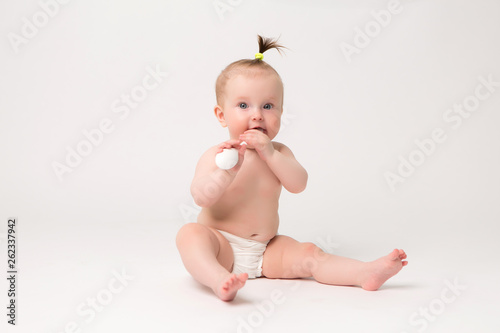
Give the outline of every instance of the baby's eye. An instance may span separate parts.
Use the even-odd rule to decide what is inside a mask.
[[[241,109],[245,109],[248,108],[248,105],[245,103],[240,103],[239,106]]]
[[[272,104],[265,104],[263,108],[267,110],[268,110],[272,108]]]

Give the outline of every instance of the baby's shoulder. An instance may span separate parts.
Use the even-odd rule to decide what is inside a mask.
[[[272,142],[274,149],[275,149],[281,152],[288,151],[292,151],[284,144],[279,142],[273,141]]]
[[[198,166],[203,165],[210,165],[211,163],[214,159],[214,157],[219,149],[217,145],[213,146],[212,146],[205,150],[201,155],[198,161]]]
[[[272,143],[275,149],[279,149],[283,147],[287,147],[284,144],[276,141],[272,141]]]

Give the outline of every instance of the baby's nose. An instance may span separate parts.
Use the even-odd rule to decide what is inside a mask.
[[[263,119],[261,110],[257,108],[252,114],[252,120],[261,120]]]

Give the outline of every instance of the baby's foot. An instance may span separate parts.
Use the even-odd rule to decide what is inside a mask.
[[[241,273],[237,275],[235,274],[231,274],[223,278],[220,282],[216,290],[214,290],[216,294],[221,300],[226,301],[232,301],[235,297],[238,290],[242,288],[245,284],[248,278],[248,273]]]
[[[399,272],[402,268],[408,264],[408,262],[402,260],[407,258],[406,253],[402,250],[395,249],[388,255],[380,258],[372,262],[367,263],[369,266],[366,277],[361,285],[363,289],[371,291],[377,290],[381,286],[390,278]]]

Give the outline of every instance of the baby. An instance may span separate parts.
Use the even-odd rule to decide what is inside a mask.
[[[291,150],[282,143],[272,141],[278,133],[283,109],[284,90],[282,81],[277,72],[263,60],[263,52],[273,48],[280,51],[283,47],[274,40],[258,36],[259,51],[253,60],[245,59],[230,63],[217,78],[215,115],[222,126],[228,128],[230,139],[207,150],[199,160],[191,187],[191,192],[197,205],[202,207],[197,223],[186,224],[178,232],[176,241],[183,263],[190,274],[200,283],[210,288],[221,300],[230,301],[234,299],[238,290],[244,286],[248,278],[266,277],[287,279],[312,277],[323,284],[359,286],[366,290],[376,290],[387,280],[396,274],[407,264],[405,251],[396,249],[386,256],[371,262],[363,262],[326,253],[312,243],[302,243],[283,235],[277,235],[279,223],[278,203],[282,187],[293,193],[299,193],[306,188],[308,173],[295,158]],[[232,169],[224,170],[216,167],[215,156],[228,148],[238,148],[238,162]]]

